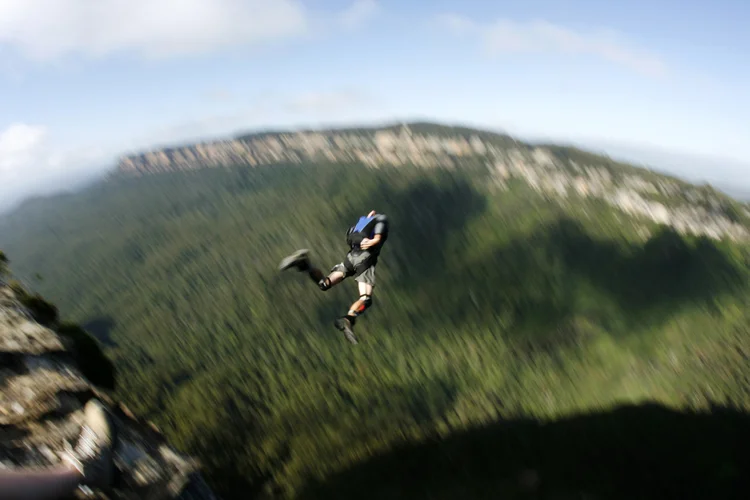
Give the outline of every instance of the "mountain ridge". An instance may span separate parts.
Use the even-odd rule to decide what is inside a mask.
[[[425,119],[400,120],[394,119],[375,123],[356,123],[345,125],[329,126],[271,127],[237,132],[222,139],[218,138],[196,141],[187,141],[142,148],[120,156],[112,175],[120,171],[123,163],[130,159],[142,157],[147,154],[160,152],[171,153],[199,146],[230,143],[234,141],[249,141],[271,137],[318,134],[329,136],[348,134],[363,134],[372,136],[378,132],[396,132],[406,128],[415,133],[428,134],[436,131],[442,136],[453,134],[467,138],[473,136],[485,139],[499,141],[528,148],[550,148],[558,150],[568,150],[577,154],[615,163],[620,167],[648,172],[687,184],[695,184],[667,171],[648,165],[638,164],[612,155],[602,150],[595,150],[575,142],[544,139],[535,140],[521,139],[501,129],[489,129],[474,125],[457,122],[451,123]]]
[[[264,166],[326,162],[357,165],[375,169],[391,166],[402,167],[411,166],[424,169],[460,169],[475,166],[489,170],[499,188],[506,189],[514,180],[521,180],[543,195],[566,199],[572,196],[600,199],[628,214],[671,226],[684,234],[706,235],[718,239],[747,240],[750,236],[750,207],[707,185],[695,185],[674,176],[637,166],[573,146],[519,141],[508,134],[426,121],[413,121],[368,126],[312,129],[308,128],[286,132],[270,130],[238,135],[230,139],[156,150],[122,157],[111,178],[136,176],[234,166],[253,168]]]
[[[473,136],[484,139],[502,142],[506,145],[519,145],[525,147],[555,147],[575,150],[612,161],[612,158],[605,154],[589,152],[574,144],[556,143],[548,141],[538,141],[520,140],[502,130],[491,130],[465,124],[441,122],[422,119],[418,120],[387,120],[379,123],[316,127],[312,126],[283,128],[279,127],[259,129],[254,131],[246,131],[228,135],[223,139],[187,142],[146,148],[120,156],[113,174],[122,173],[128,170],[127,165],[129,161],[156,153],[173,153],[198,147],[229,144],[281,136],[310,135],[338,136],[343,135],[363,135],[372,136],[380,132],[391,133],[407,129],[414,133],[425,135],[437,135],[443,137],[451,134],[466,138]],[[646,168],[633,166],[626,162],[618,162],[623,166],[627,166],[641,170],[650,170]],[[203,168],[197,163],[195,168]],[[664,173],[662,175],[672,177],[670,174]]]

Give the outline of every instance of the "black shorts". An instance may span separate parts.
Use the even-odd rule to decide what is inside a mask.
[[[332,272],[340,272],[344,273],[346,277],[354,277],[356,281],[374,286],[375,284],[375,269],[377,261],[377,256],[366,250],[355,250],[348,253],[342,262],[336,265],[332,268]]]

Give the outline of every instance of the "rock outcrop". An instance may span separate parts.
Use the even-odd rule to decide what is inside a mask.
[[[84,405],[91,398],[97,398],[106,404],[113,418],[117,437],[114,460],[116,469],[115,482],[110,492],[93,492],[100,498],[133,499],[211,499],[216,498],[201,478],[197,462],[172,448],[161,433],[151,424],[138,418],[89,381],[79,369],[69,340],[51,329],[39,324],[22,304],[13,289],[0,281],[0,469],[28,468],[33,469],[53,467],[59,464],[66,444],[74,446],[81,429]]]
[[[738,241],[750,240],[750,206],[732,210],[726,197],[706,193],[700,189],[632,166],[618,165],[604,157],[586,153],[581,155],[568,148],[525,145],[507,136],[482,131],[424,124],[414,126],[266,133],[145,152],[122,157],[112,177],[145,175],[158,173],[234,166],[257,167],[283,163],[296,164],[321,162],[356,163],[369,168],[410,165],[422,168],[461,168],[473,162],[485,165],[494,173],[496,183],[505,189],[512,179],[522,180],[535,190],[556,199],[565,199],[569,196],[598,199],[630,215],[671,226],[682,234],[704,235],[716,239],[727,238]],[[571,151],[585,158],[586,164],[570,158]],[[638,173],[647,173],[652,179],[642,178]]]

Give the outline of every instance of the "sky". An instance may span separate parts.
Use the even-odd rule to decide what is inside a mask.
[[[0,0],[0,211],[26,197],[74,187],[113,167],[118,156],[151,148],[266,128],[359,124],[424,119],[504,131],[518,137],[577,144],[694,179],[702,179],[750,192],[750,29],[750,3],[746,0],[518,0]]]

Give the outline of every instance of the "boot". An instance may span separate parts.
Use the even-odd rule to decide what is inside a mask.
[[[335,324],[336,328],[343,332],[347,339],[353,344],[357,344],[358,342],[354,334],[353,329],[353,322],[351,318],[347,317],[343,317],[337,319],[334,324]]]
[[[295,266],[300,271],[307,271],[310,267],[309,254],[309,250],[305,249],[301,249],[283,259],[279,265],[278,269],[281,271],[286,270]]]

